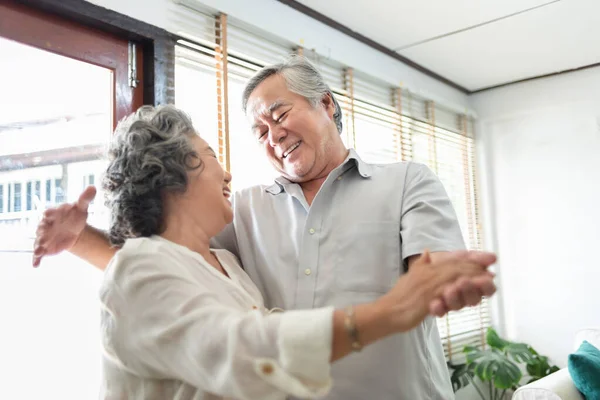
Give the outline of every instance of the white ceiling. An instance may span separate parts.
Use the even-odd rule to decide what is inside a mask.
[[[580,67],[600,62],[600,0],[466,0],[299,0],[298,2],[319,12],[347,27],[471,91],[528,78]]]

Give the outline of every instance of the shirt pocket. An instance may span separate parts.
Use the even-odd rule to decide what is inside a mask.
[[[336,284],[338,289],[342,291],[384,293],[390,290],[395,284],[401,273],[400,239],[399,224],[394,222],[359,222],[351,224],[345,232],[341,233],[337,248],[336,267]]]

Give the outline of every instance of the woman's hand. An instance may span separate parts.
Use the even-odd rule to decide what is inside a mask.
[[[57,254],[63,251],[71,249],[77,242],[86,225],[89,205],[96,195],[96,189],[92,186],[88,186],[80,196],[76,203],[64,204],[56,208],[52,208],[45,211],[44,216],[38,225],[36,232],[36,239],[34,243],[34,248],[32,264],[35,268],[40,265],[41,260],[44,256]]]
[[[478,304],[484,296],[490,296],[497,290],[493,281],[494,275],[486,269],[496,261],[496,256],[491,253],[466,251],[451,252],[437,255],[434,259],[426,250],[419,258],[412,263],[407,273],[400,278],[394,288],[375,303],[388,316],[391,328],[395,332],[407,331],[415,327],[423,321],[429,314],[442,316],[450,310],[458,310],[464,307]]]

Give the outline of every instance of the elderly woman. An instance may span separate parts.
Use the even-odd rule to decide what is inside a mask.
[[[330,363],[389,335],[409,330],[421,323],[442,291],[462,278],[479,276],[494,259],[491,255],[466,259],[448,259],[442,268],[432,262],[427,251],[410,271],[402,276],[392,290],[375,302],[342,309],[330,308],[273,313],[265,309],[260,293],[230,252],[210,249],[209,240],[232,221],[232,209],[229,200],[231,175],[222,169],[213,151],[197,133],[186,115],[173,106],[143,107],[118,125],[109,153],[110,161],[103,181],[112,214],[110,241],[121,248],[107,267],[101,289],[104,378],[103,397],[109,399],[282,399],[289,395],[300,397],[316,397],[326,394],[331,385]]]

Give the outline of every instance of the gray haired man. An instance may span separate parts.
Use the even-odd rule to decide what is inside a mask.
[[[329,306],[337,307],[374,300],[384,294],[426,248],[430,250],[433,258],[470,257],[470,253],[455,251],[465,248],[452,204],[438,178],[425,166],[410,162],[376,165],[363,162],[354,150],[345,148],[340,136],[342,112],[331,91],[317,70],[301,57],[292,57],[283,63],[264,68],[249,80],[243,95],[243,105],[257,142],[274,167],[282,175],[272,185],[251,187],[234,194],[234,222],[218,236],[215,245],[229,250],[239,257],[246,271],[262,292],[267,307],[289,310]],[[339,400],[356,399],[450,399],[454,397],[435,319],[430,317],[414,330],[388,338],[333,365],[332,371],[334,386],[327,398]],[[67,249],[103,269],[115,251],[108,247],[104,235],[87,226],[80,235],[73,236],[68,228],[60,232],[40,231],[33,264],[38,265],[41,257]],[[448,311],[479,303],[482,296],[496,291],[490,274],[486,279],[473,280],[463,279],[445,291],[432,306],[432,314],[443,315]],[[72,225],[81,224],[86,212],[84,206],[73,208]]]

